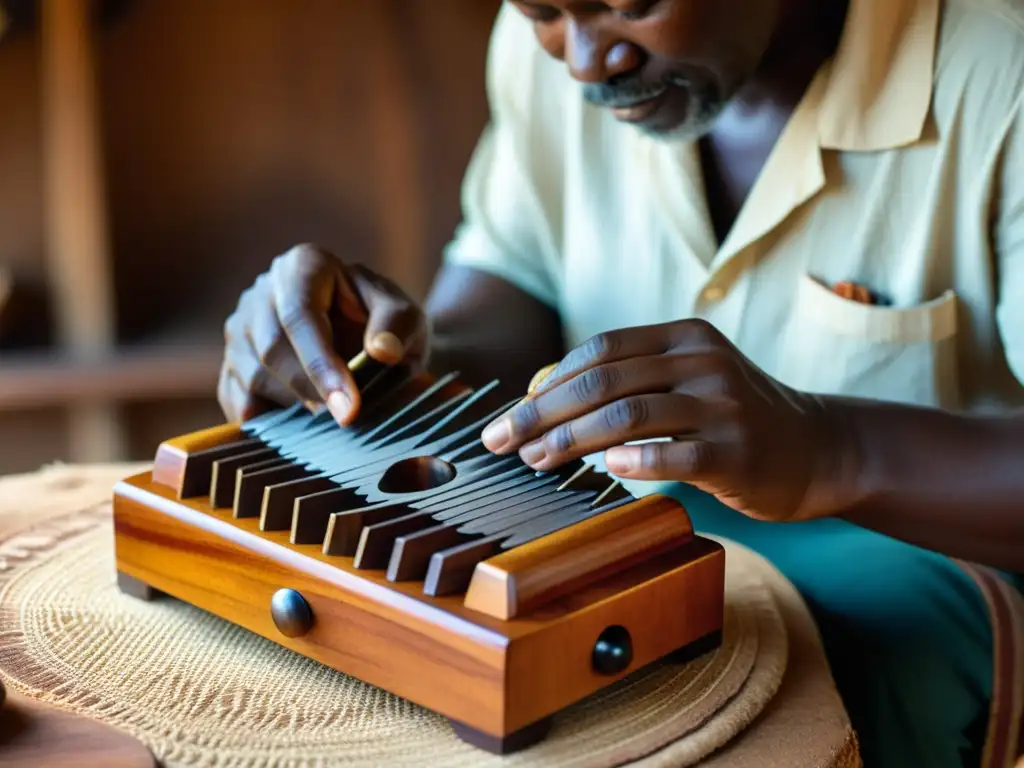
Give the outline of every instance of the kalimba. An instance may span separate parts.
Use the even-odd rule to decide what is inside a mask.
[[[162,442],[151,470],[125,479],[113,489],[114,538],[118,584],[123,592],[145,599],[167,594],[448,718],[460,738],[491,752],[508,753],[544,737],[552,714],[657,661],[689,660],[720,645],[724,606],[724,549],[695,533],[683,506],[666,496],[634,498],[620,484],[582,460],[555,472],[536,473],[516,456],[491,455],[479,440],[484,426],[512,405],[496,395],[497,382],[473,389],[454,375],[440,377],[371,365],[358,373],[363,402],[357,421],[342,429],[325,412],[315,413],[299,405],[270,412],[239,425],[224,425]]]

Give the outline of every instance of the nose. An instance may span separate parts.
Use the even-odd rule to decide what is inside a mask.
[[[605,34],[596,20],[583,21],[571,18],[566,20],[565,29],[564,58],[572,78],[584,83],[606,82],[618,76],[626,74],[640,67],[642,63],[642,57],[638,48],[629,42],[614,39],[609,35]]]

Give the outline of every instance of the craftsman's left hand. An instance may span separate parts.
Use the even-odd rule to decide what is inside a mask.
[[[765,520],[795,521],[829,514],[838,492],[836,470],[842,463],[822,401],[784,386],[754,366],[722,335],[704,321],[688,320],[668,324],[620,330],[597,336],[568,354],[527,399],[490,425],[483,433],[485,446],[501,455],[518,451],[525,462],[536,470],[551,470],[567,461],[603,451],[609,473],[624,479],[686,482],[714,495],[724,503],[752,517]],[[673,437],[672,441],[629,446],[628,442]]]

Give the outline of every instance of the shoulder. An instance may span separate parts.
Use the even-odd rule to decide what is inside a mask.
[[[941,20],[936,41],[932,112],[940,133],[952,140],[966,160],[980,169],[996,162],[999,151],[1016,127],[1024,98],[1024,0],[943,0]]]
[[[989,99],[1002,95],[1013,101],[1024,87],[1024,0],[944,0],[941,4],[941,20],[937,39],[935,70],[937,87],[947,82],[957,88],[962,88],[969,84],[976,89],[978,97]]]

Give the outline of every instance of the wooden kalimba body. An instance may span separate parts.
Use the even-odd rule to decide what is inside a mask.
[[[162,443],[152,470],[125,479],[114,488],[115,552],[119,586],[127,593],[147,600],[166,593],[313,659],[447,717],[460,737],[491,752],[513,752],[542,738],[551,715],[647,665],[666,658],[685,660],[715,649],[722,639],[725,552],[718,544],[695,535],[685,509],[668,497],[634,498],[616,482],[581,461],[553,473],[536,473],[516,456],[498,457],[482,447],[481,428],[511,405],[496,398],[494,385],[471,390],[453,375],[437,379],[392,368],[360,371],[363,406],[356,423],[341,429],[328,416],[297,407],[265,414],[241,425],[223,425]]]

